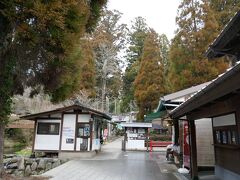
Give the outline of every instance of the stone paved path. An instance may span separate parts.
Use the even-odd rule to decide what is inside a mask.
[[[175,165],[169,164],[165,161],[165,152],[145,152],[135,151],[121,152],[121,139],[118,139],[113,142],[103,146],[101,152],[92,159],[80,159],[72,160],[62,165],[43,174],[45,176],[51,176],[53,180],[176,180],[183,179],[175,172],[177,171]]]

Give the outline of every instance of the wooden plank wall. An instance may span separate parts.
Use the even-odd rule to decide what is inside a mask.
[[[240,151],[239,149],[223,148],[219,147],[215,147],[215,149],[216,155],[215,153],[216,159],[216,164],[224,168],[234,172],[238,174],[240,174]]]
[[[212,123],[211,119],[207,118],[209,119],[205,118],[207,119],[195,120],[196,130],[196,134],[197,140],[196,138],[197,148],[197,156],[198,166],[205,167],[203,166],[213,167],[215,163],[214,156],[213,136],[212,129]]]

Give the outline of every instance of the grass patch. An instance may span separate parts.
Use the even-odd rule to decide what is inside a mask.
[[[32,152],[32,150],[30,149],[23,149],[21,150],[16,152],[17,155],[24,156],[30,156]]]
[[[18,142],[16,142],[13,147],[16,148],[24,148],[26,145],[26,143]]]

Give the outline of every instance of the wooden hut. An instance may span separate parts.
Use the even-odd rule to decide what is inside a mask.
[[[57,153],[60,158],[87,157],[91,156],[95,154],[95,150],[100,150],[101,125],[104,120],[111,120],[111,117],[101,112],[85,107],[81,105],[71,105],[73,106],[64,107],[53,110],[25,116],[21,117],[23,119],[33,120],[35,125],[34,126],[34,138],[32,150],[34,152]]]
[[[152,127],[152,124],[150,123],[132,122],[130,123],[121,123],[121,125],[124,129],[125,133],[123,142],[122,147],[123,150],[148,150],[148,145],[149,133],[148,129]]]

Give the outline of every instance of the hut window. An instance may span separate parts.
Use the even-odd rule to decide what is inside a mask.
[[[59,133],[59,131],[60,123],[38,123],[37,134],[53,135],[58,135]]]
[[[77,136],[80,137],[89,137],[90,135],[90,124],[86,123],[78,123],[77,126]]]

